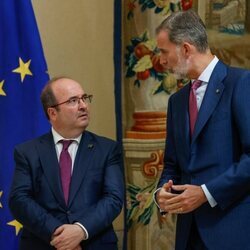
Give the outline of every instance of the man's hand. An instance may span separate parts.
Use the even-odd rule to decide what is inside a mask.
[[[80,242],[83,240],[85,235],[84,234],[83,230],[78,225],[72,224],[64,224],[56,229],[52,236],[52,239],[50,243],[53,246],[58,250],[81,250]]]
[[[191,185],[185,184],[187,185],[173,185],[171,186],[172,190],[178,191],[183,193],[176,195],[176,196],[166,200],[165,203],[164,209],[170,213],[186,213],[191,212],[200,206],[207,201],[207,199],[201,187],[202,186]]]
[[[83,250],[81,246],[79,245],[75,248],[71,250]]]
[[[159,206],[161,210],[168,212],[168,210],[166,208],[166,202],[170,199],[176,196],[176,194],[172,194],[171,192],[172,184],[173,186],[173,181],[171,180],[169,180],[167,184],[166,182],[162,187],[156,194],[156,199],[157,203]]]

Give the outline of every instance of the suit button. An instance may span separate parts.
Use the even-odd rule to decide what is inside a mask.
[[[69,215],[71,214],[71,213],[69,209],[66,213]]]

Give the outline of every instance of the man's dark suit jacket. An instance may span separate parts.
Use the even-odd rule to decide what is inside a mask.
[[[87,131],[85,131],[80,142],[74,164],[71,182],[68,206],[65,203],[60,178],[59,165],[55,149],[52,133],[46,134],[38,138],[17,146],[14,155],[16,166],[13,182],[11,189],[9,201],[9,206],[14,216],[19,222],[23,224],[23,229],[20,241],[20,249],[25,250],[40,250],[52,249],[49,244],[52,235],[55,229],[63,224],[71,224],[75,222],[81,223],[87,230],[89,235],[89,239],[81,243],[85,250],[105,250],[116,249],[117,238],[114,232],[112,225],[113,220],[117,217],[123,207],[124,183],[121,165],[122,156],[121,151],[115,142],[107,138],[101,137]]]
[[[165,152],[165,166],[158,187],[160,187],[171,178],[175,184],[182,184],[205,185],[218,204],[213,209],[207,202],[192,213],[178,215],[176,237],[176,249],[181,250],[185,249],[189,234],[192,218],[194,218],[201,237],[208,249],[217,250],[223,250],[250,249],[250,175],[250,71],[229,67],[220,62],[218,62],[210,78],[202,104],[200,108],[192,139],[190,139],[190,135],[188,107],[189,93],[190,86],[186,86],[170,97],[168,108],[167,127],[168,133]]]

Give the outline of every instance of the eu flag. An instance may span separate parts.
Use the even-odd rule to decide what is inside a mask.
[[[46,62],[43,54],[41,42],[31,2],[30,0],[0,0],[0,250],[13,250],[18,249],[17,244],[18,237],[23,226],[13,218],[8,209],[8,195],[12,179],[13,169],[14,171],[13,150],[15,145],[24,141],[30,139],[43,133],[49,129],[49,124],[43,112],[40,102],[40,94],[43,87],[48,78]]]

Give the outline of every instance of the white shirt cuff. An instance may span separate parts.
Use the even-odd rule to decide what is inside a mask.
[[[202,188],[205,195],[209,203],[212,208],[216,206],[217,204],[217,203],[213,197],[208,190],[205,184],[204,184],[200,186],[202,187],[200,188]]]
[[[155,191],[153,194],[153,199],[158,208],[160,209],[160,208],[156,200],[156,193],[162,188],[159,188],[156,190]]]
[[[88,232],[84,226],[80,223],[78,222],[73,223],[81,227],[85,234],[85,236],[84,240],[87,240],[89,236],[88,233]]]
[[[153,194],[153,199],[155,203],[159,209],[160,213],[163,215],[167,212],[163,210],[159,207],[159,206],[156,200],[156,193],[162,188],[159,188],[156,190],[155,191]]]

